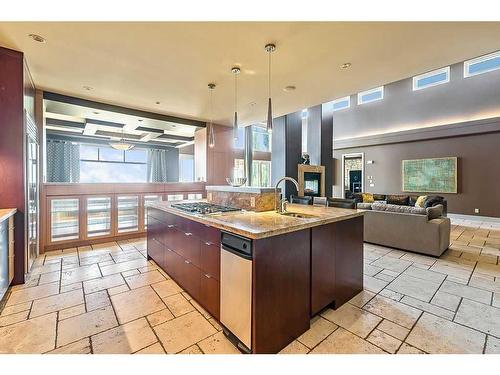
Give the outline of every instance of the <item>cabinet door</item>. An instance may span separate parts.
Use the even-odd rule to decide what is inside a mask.
[[[166,248],[165,255],[165,271],[166,271],[168,275],[176,281],[180,283],[179,276],[181,272],[182,262],[182,258],[178,255],[172,250],[168,248]]]
[[[147,252],[148,256],[154,260],[161,268],[165,268],[165,249],[164,245],[157,240],[153,235],[148,235],[147,242]]]
[[[335,257],[336,223],[315,227],[311,229],[311,316],[315,315],[324,308],[334,302],[335,298],[335,271],[336,273]]]
[[[207,241],[205,242],[201,242],[200,261],[200,267],[205,273],[219,281],[220,273],[220,246],[221,245]]]
[[[14,221],[12,216],[9,220],[8,241],[8,249],[9,271],[9,284],[11,283],[14,277],[14,261],[15,257],[14,252]]]
[[[188,292],[194,299],[198,300],[200,292],[200,277],[201,273],[199,269],[195,266],[187,259],[183,259],[183,264],[181,273],[179,281],[187,293]]]
[[[220,297],[219,282],[212,277],[206,273],[202,273],[200,283],[200,293],[199,300],[201,304],[211,315],[217,319],[219,319]]]
[[[180,255],[198,267],[200,264],[200,242],[199,238],[195,236],[190,232],[186,232],[178,231],[178,233],[176,236],[176,247],[175,251]]]

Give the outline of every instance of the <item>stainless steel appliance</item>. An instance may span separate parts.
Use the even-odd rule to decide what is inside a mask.
[[[224,333],[240,350],[247,353],[251,352],[252,290],[252,240],[226,232],[222,232],[221,246],[220,289],[220,321],[224,327]]]
[[[182,203],[172,204],[171,207],[184,211],[194,213],[204,214],[219,213],[235,211],[239,211],[242,209],[227,206],[223,206],[204,202],[191,202],[187,203]]]

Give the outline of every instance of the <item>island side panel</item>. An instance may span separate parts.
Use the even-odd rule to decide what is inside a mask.
[[[311,228],[311,316],[315,315],[329,305],[336,309],[363,290],[363,217],[361,216],[325,225]]]
[[[315,315],[323,309],[333,303],[335,291],[335,277],[336,273],[335,262],[335,250],[337,223],[334,223],[311,228],[311,316]]]
[[[359,216],[348,220],[341,221],[336,223],[335,248],[335,310],[363,290],[363,216]]]
[[[253,293],[252,349],[253,353],[277,353],[310,327],[310,229],[299,231],[257,240],[254,241],[253,276]]]

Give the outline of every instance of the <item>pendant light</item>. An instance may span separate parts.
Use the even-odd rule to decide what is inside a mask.
[[[234,112],[233,133],[233,137],[236,142],[238,139],[238,125],[237,104],[237,79],[238,75],[240,72],[240,68],[238,67],[234,67],[230,70],[234,75],[234,91],[235,89],[234,98]]]
[[[110,142],[109,145],[114,149],[122,151],[127,151],[133,148],[134,146],[133,144],[127,143],[125,142],[124,137],[124,131],[122,127],[122,136],[119,142]]]
[[[215,145],[215,136],[213,126],[213,91],[216,87],[216,83],[210,83],[208,84],[209,92],[209,96],[210,114],[210,118],[208,130],[208,146],[212,149]]]
[[[268,102],[267,125],[267,130],[270,134],[272,132],[273,122],[272,106],[271,93],[271,53],[275,51],[276,49],[276,45],[271,43],[267,44],[266,43],[265,50],[267,51],[268,55]]]

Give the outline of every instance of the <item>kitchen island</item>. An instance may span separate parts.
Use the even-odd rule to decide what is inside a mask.
[[[355,210],[289,204],[288,209],[294,215],[282,215],[273,211],[261,212],[236,211],[217,214],[200,214],[181,211],[166,202],[152,203],[148,208],[148,258],[152,259],[189,293],[192,297],[223,325],[225,332],[241,350],[254,353],[276,353],[309,329],[311,317],[327,307],[337,308],[361,291],[363,286],[363,212]]]

